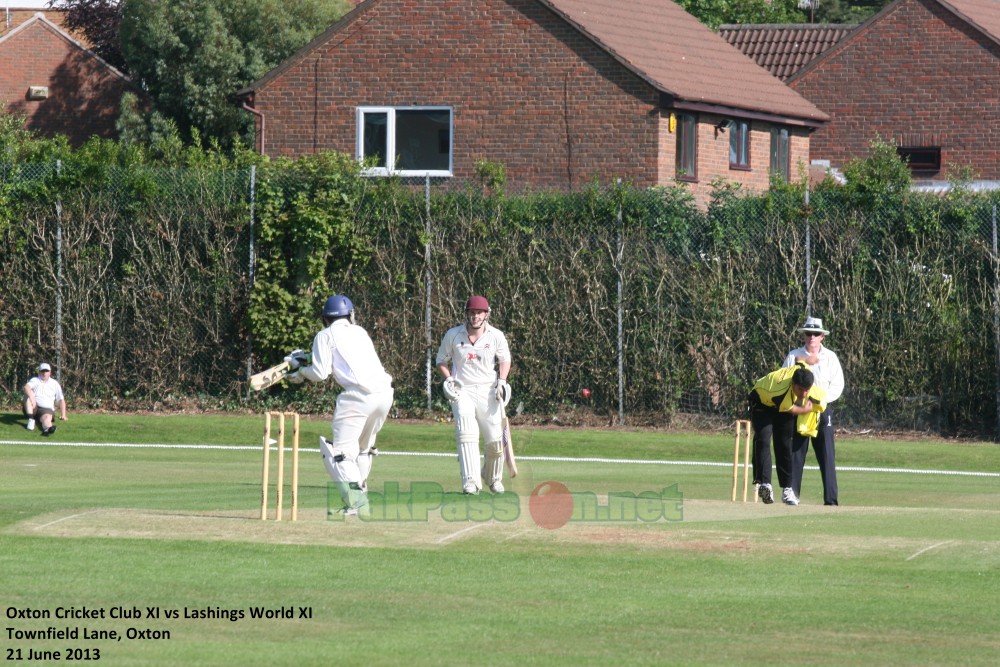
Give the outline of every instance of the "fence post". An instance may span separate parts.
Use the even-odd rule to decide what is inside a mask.
[[[617,332],[618,376],[618,416],[619,426],[624,426],[624,358],[623,325],[624,316],[623,311],[623,277],[622,273],[623,249],[623,215],[621,198],[619,195],[617,213],[616,265],[617,277]],[[620,196],[621,179],[617,180],[617,189]]]
[[[811,238],[810,193],[809,184],[807,178],[804,195],[805,213],[805,275],[806,317],[812,316],[812,287],[811,264]]]
[[[61,380],[63,341],[63,269],[62,234],[62,213],[61,188],[56,200],[56,320],[56,379]],[[56,172],[57,180],[61,173],[61,160],[56,160]]]
[[[433,351],[432,314],[431,310],[432,290],[431,255],[431,234],[432,228],[430,210],[430,175],[425,175],[425,247],[424,251],[425,267],[425,325],[426,347],[426,406],[429,413],[432,407]]]
[[[995,376],[996,426],[996,439],[1000,440],[1000,276],[998,254],[997,203],[994,203],[992,209],[992,265],[994,277],[993,329],[995,357],[995,367],[994,372]]]
[[[247,301],[249,302],[254,287],[256,259],[255,252],[255,242],[256,166],[251,164],[249,178],[249,221],[248,282]],[[249,380],[253,372],[253,333],[251,328],[247,333],[246,379]],[[248,383],[247,392],[248,401],[252,391]]]

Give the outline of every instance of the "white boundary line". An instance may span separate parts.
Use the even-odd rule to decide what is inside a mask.
[[[57,446],[76,447],[94,447],[156,449],[191,449],[245,451],[260,451],[263,446],[174,444],[93,443],[83,442],[51,442],[9,440],[0,441],[0,445],[19,445],[53,447]],[[612,458],[583,457],[525,456],[518,455],[519,460],[534,461],[652,465],[731,467],[732,463],[662,460],[643,460]],[[917,469],[901,468],[874,468],[837,465],[838,472],[872,472],[1000,478],[1000,472],[989,472]],[[436,452],[408,452],[380,451],[378,455],[426,457],[445,457],[454,458],[456,454]],[[300,448],[301,452],[320,453],[318,448]],[[806,466],[806,470],[818,470],[818,466]]]

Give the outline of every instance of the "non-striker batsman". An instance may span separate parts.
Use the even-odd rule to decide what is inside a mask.
[[[503,332],[489,324],[490,305],[484,296],[471,296],[465,305],[465,323],[450,329],[444,334],[436,359],[437,368],[444,377],[443,392],[450,402],[456,427],[456,438],[463,493],[478,494],[484,483],[494,493],[504,493],[502,480],[504,457],[502,439],[504,408],[512,395],[507,380],[511,367],[511,356],[507,340]],[[485,445],[485,464],[480,468],[480,434]]]
[[[372,457],[376,454],[375,443],[376,436],[386,420],[393,402],[392,378],[385,370],[366,330],[355,324],[354,307],[349,298],[340,294],[328,297],[323,309],[322,318],[325,327],[314,337],[310,365],[303,365],[307,357],[300,349],[285,358],[295,371],[286,377],[289,382],[300,383],[305,380],[320,382],[332,375],[343,388],[337,399],[332,424],[333,440],[321,437],[321,451],[325,466],[339,492],[344,505],[342,513],[352,515],[367,509],[367,480],[372,464]]]

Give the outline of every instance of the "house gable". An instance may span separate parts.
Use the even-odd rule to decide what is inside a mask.
[[[629,174],[638,183],[653,184],[657,178],[658,92],[536,0],[484,0],[477,2],[406,3],[401,0],[368,0],[298,54],[252,87],[253,108],[266,119],[265,154],[294,156],[329,149],[355,153],[358,138],[357,109],[365,107],[444,107],[452,113],[454,140],[453,176],[462,180],[475,178],[475,162],[484,159],[505,164],[509,182],[561,188],[582,186],[601,173]]]
[[[1000,116],[1000,42],[995,31],[1000,31],[1000,3],[995,0],[897,0],[792,77],[788,84],[830,114],[832,121],[812,135],[811,159],[828,161],[839,168],[852,158],[865,157],[874,138],[892,141],[916,155],[939,153],[939,170],[924,169],[915,178],[944,179],[949,165],[972,167],[983,179],[1000,180],[1000,126],[992,121]]]
[[[116,136],[115,126],[122,94],[131,88],[127,78],[68,35],[41,14],[37,14],[0,38],[0,102],[7,113],[26,117],[26,127],[47,136],[65,134],[73,145],[79,145],[92,136],[111,138]]]

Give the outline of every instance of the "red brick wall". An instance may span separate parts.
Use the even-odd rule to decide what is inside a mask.
[[[971,167],[984,179],[1000,179],[1000,47],[930,0],[906,0],[860,35],[812,69],[788,84],[832,117],[831,122],[811,135],[811,158],[830,160],[834,167],[842,167],[850,158],[867,156],[869,142],[876,136],[902,144],[940,145],[943,171],[949,163]]]
[[[577,187],[599,176],[603,180],[621,177],[641,186],[656,184],[657,93],[538,4],[529,0],[434,1],[384,0],[353,25],[257,92],[254,106],[266,116],[266,154],[293,156],[326,149],[355,153],[357,106],[435,105],[452,107],[454,126],[453,175],[458,179],[473,179],[475,161],[484,159],[505,164],[509,183],[558,188]]]
[[[658,93],[597,46],[532,0],[386,0],[374,4],[361,18],[305,57],[258,88],[253,106],[265,116],[265,154],[293,156],[329,149],[355,154],[357,106],[448,106],[453,109],[454,129],[453,174],[458,181],[473,178],[475,161],[485,159],[506,165],[509,190],[521,187],[573,189],[598,179],[607,184],[618,177],[639,187],[674,184],[675,135],[667,133]],[[700,200],[714,177],[737,178],[755,187],[767,188],[769,141],[765,124],[760,124],[764,145],[754,132],[754,173],[730,171],[728,163],[728,137],[713,143],[709,133],[701,133],[699,183],[691,186]]]
[[[117,135],[114,125],[118,115],[121,96],[128,87],[126,80],[88,53],[66,41],[44,24],[36,23],[17,33],[11,34],[0,45],[0,101],[8,113],[27,116],[27,127],[46,136],[66,134],[73,145],[79,145],[94,135],[111,139]],[[29,86],[48,86],[48,99],[30,101],[27,94]]]
[[[698,172],[696,182],[684,181],[683,185],[690,190],[699,204],[705,206],[710,200],[713,190],[712,183],[718,179],[731,183],[740,183],[745,191],[766,191],[770,185],[770,133],[772,124],[761,121],[750,121],[750,171],[731,169],[729,161],[729,130],[716,132],[716,125],[729,117],[700,113],[698,120],[697,163]],[[796,182],[806,178],[809,161],[809,130],[801,127],[790,127],[790,179]],[[676,178],[676,134],[669,131],[669,111],[663,110],[661,121],[662,133],[660,143],[662,154],[660,177],[662,185],[673,183]]]

